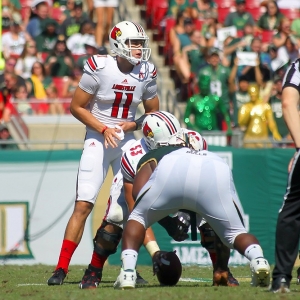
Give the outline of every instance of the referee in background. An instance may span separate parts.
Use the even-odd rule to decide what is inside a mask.
[[[300,101],[300,59],[297,60],[291,64],[286,73],[283,81],[282,100],[282,106],[283,116],[294,142],[296,148],[296,152],[291,159],[287,169],[289,173],[286,192],[284,196],[284,201],[279,213],[276,230],[275,255],[275,266],[272,274],[273,279],[270,291],[277,293],[282,293],[289,292],[290,283],[292,278],[292,271],[298,253],[300,233],[300,150],[300,119],[298,106]]]

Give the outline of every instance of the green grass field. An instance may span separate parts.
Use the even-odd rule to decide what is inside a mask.
[[[291,293],[285,294],[275,294],[271,293],[265,288],[255,288],[250,286],[250,271],[248,267],[232,267],[231,271],[240,281],[240,287],[212,287],[211,274],[212,276],[212,269],[207,267],[183,267],[181,279],[175,287],[163,287],[159,286],[156,276],[152,275],[151,267],[147,266],[140,266],[138,270],[145,279],[149,281],[149,284],[144,286],[138,286],[133,290],[114,290],[112,286],[119,272],[119,267],[113,266],[106,266],[103,275],[102,282],[97,289],[87,290],[79,290],[78,283],[82,277],[85,267],[81,266],[71,266],[67,278],[62,286],[49,286],[45,283],[51,275],[53,268],[49,266],[42,265],[26,266],[5,265],[0,267],[0,300],[28,299],[41,300],[53,299],[58,300],[63,299],[74,300],[78,299],[82,300],[86,299],[93,300],[99,299],[112,300],[150,300],[201,299],[215,300],[226,299],[234,300],[271,299],[300,299],[300,286],[297,285],[294,279],[291,285]],[[293,275],[297,274],[295,268]]]

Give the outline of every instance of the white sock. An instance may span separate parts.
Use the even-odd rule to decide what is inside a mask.
[[[121,255],[122,265],[123,270],[129,270],[127,269],[135,270],[137,261],[138,254],[135,250],[129,249],[125,249],[127,250],[122,251]]]
[[[255,259],[259,257],[264,257],[263,254],[262,248],[257,244],[253,244],[249,246],[248,246],[245,251],[244,256],[251,261],[251,260]]]

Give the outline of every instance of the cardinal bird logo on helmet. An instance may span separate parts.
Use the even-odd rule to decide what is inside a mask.
[[[153,131],[152,130],[149,126],[147,122],[146,122],[143,128],[143,133],[145,137],[152,138],[154,137]]]
[[[122,35],[122,34],[121,30],[117,27],[116,26],[112,29],[111,34],[111,38],[115,40],[118,39],[116,38]]]

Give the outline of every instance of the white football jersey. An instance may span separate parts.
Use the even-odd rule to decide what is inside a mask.
[[[113,127],[123,121],[130,121],[134,120],[138,105],[144,100],[148,100],[152,99],[156,96],[157,90],[156,82],[157,72],[155,66],[149,62],[144,62],[134,67],[130,73],[123,73],[118,69],[116,57],[108,55],[94,55],[88,59],[84,67],[84,73],[79,83],[79,87],[88,93],[94,95],[90,103],[89,108],[92,114],[99,120],[109,127]]]
[[[140,160],[145,154],[149,152],[149,150],[146,145],[143,138],[142,138],[131,145],[130,149],[123,153],[121,160],[121,170],[123,177],[128,181],[132,183],[134,179],[136,174],[137,166]],[[193,135],[197,141],[199,141],[201,149],[203,150],[208,150],[208,146],[205,139],[201,136],[198,132],[184,128],[183,129],[184,133],[186,133],[189,135]]]

